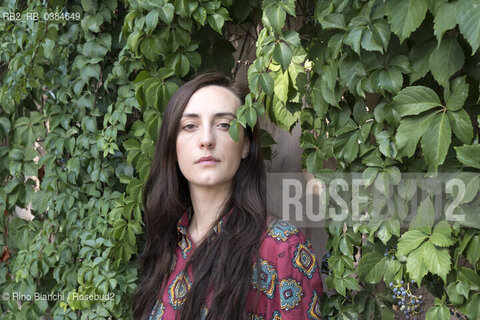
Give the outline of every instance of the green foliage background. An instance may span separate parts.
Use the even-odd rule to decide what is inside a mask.
[[[480,240],[478,219],[480,152],[479,138],[480,6],[477,0],[336,0],[332,1],[256,0],[243,1],[221,0],[147,0],[2,1],[1,11],[23,14],[19,21],[0,20],[0,138],[7,142],[0,150],[0,220],[2,261],[0,265],[0,292],[43,293],[64,293],[65,301],[21,301],[21,308],[13,299],[0,303],[1,319],[33,319],[42,315],[56,319],[131,319],[131,298],[138,275],[133,261],[143,243],[141,192],[150,168],[155,141],[167,101],[183,81],[196,72],[214,66],[237,72],[231,41],[236,29],[256,44],[256,58],[247,70],[251,92],[230,131],[235,139],[239,125],[254,125],[262,115],[286,131],[301,125],[302,165],[316,175],[326,171],[324,160],[335,159],[338,172],[361,172],[372,183],[377,180],[396,183],[401,172],[476,172],[468,181],[469,197],[457,208],[467,216],[467,224],[402,227],[398,218],[377,218],[372,202],[365,209],[373,218],[348,229],[337,223],[329,224],[329,270],[326,285],[336,292],[323,298],[322,314],[340,319],[393,319],[392,299],[385,282],[413,279],[437,298],[426,314],[426,319],[449,319],[449,309],[457,310],[471,319],[480,319]],[[73,300],[73,292],[84,294],[115,293],[113,300],[105,302]],[[16,206],[25,208],[31,201],[34,221],[11,218]],[[429,196],[422,202],[419,212],[434,213]],[[394,250],[398,259],[390,260],[382,254],[386,248]],[[264,131],[264,146],[267,157],[272,138]],[[68,20],[43,20],[55,11]],[[27,12],[38,12],[39,22],[25,19]],[[25,177],[40,176],[40,191],[34,192],[35,181]],[[44,155],[34,145],[35,141],[44,141]],[[358,262],[353,255],[360,252],[361,258]]]

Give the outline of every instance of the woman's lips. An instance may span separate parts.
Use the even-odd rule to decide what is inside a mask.
[[[199,164],[206,165],[210,165],[215,164],[219,162],[219,160],[213,157],[209,156],[207,157],[203,157],[197,160],[196,163]]]

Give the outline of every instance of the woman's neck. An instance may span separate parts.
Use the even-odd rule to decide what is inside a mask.
[[[228,186],[221,186],[210,188],[190,186],[190,193],[193,209],[193,214],[188,229],[190,236],[195,244],[199,244],[210,232],[215,222],[219,217],[228,199],[230,187]]]

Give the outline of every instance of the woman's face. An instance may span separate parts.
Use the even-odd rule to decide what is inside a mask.
[[[182,173],[188,181],[190,186],[209,187],[224,185],[228,187],[239,167],[241,159],[248,155],[249,142],[244,135],[244,130],[239,131],[239,142],[235,143],[229,134],[229,122],[234,119],[237,109],[241,104],[239,98],[230,90],[221,86],[211,85],[197,90],[191,97],[184,111],[180,120],[179,130],[176,142],[176,151],[178,163]]]

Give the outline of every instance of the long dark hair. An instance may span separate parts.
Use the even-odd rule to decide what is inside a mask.
[[[201,242],[189,259],[187,266],[191,265],[194,280],[191,288],[184,301],[179,318],[183,320],[197,319],[206,303],[207,295],[212,291],[213,297],[206,319],[211,320],[226,319],[231,320],[246,319],[245,305],[252,274],[252,264],[257,256],[261,237],[266,223],[265,170],[257,128],[246,127],[245,133],[250,142],[249,156],[242,160],[233,180],[231,194],[218,220],[217,224],[233,207],[233,211],[227,220],[218,236]],[[158,295],[164,290],[171,271],[171,267],[179,237],[177,231],[177,223],[181,216],[191,205],[189,190],[187,181],[180,171],[176,160],[176,140],[181,116],[191,96],[202,87],[216,85],[230,89],[237,95],[243,104],[248,90],[219,73],[213,72],[200,75],[181,86],[169,101],[158,137],[153,162],[143,193],[144,217],[146,228],[146,241],[144,250],[138,258],[141,266],[141,277],[133,303],[134,318],[140,320],[147,319],[156,301]]]

